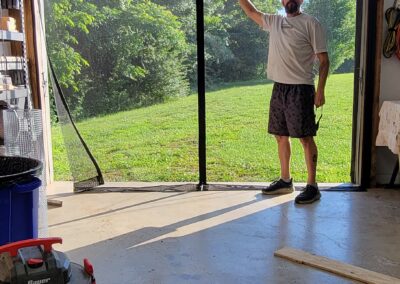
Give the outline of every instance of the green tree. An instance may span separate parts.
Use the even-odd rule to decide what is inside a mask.
[[[187,59],[188,47],[181,25],[173,14],[163,7],[146,0],[113,2],[108,6],[104,5],[107,1],[91,1],[103,7],[101,11],[103,18],[96,27],[92,28],[89,34],[81,34],[83,43],[78,49],[91,65],[85,71],[85,76],[89,87],[84,98],[84,107],[87,115],[93,115],[119,111],[165,101],[171,97],[189,95],[188,81],[186,77],[187,69],[183,63]]]
[[[264,77],[264,67],[266,59],[268,40],[267,33],[263,32],[259,27],[246,17],[236,1],[218,0],[207,0],[204,2],[205,30],[205,49],[207,84],[210,85],[222,82],[253,79],[259,77],[262,73]],[[163,5],[174,13],[182,24],[187,40],[190,45],[190,52],[188,58],[188,64],[190,72],[190,78],[193,86],[197,86],[197,81],[195,76],[197,70],[196,29],[196,8],[195,1],[179,0],[153,0],[159,4]],[[272,0],[264,1],[256,0],[255,3],[262,11],[275,13],[280,6],[279,2]]]
[[[235,2],[227,1],[224,10],[223,14],[228,15],[225,19],[228,25],[229,40],[228,44],[234,56],[229,60],[225,62],[221,65],[221,73],[225,81],[239,81],[257,79],[261,77],[265,77],[265,65],[267,60],[269,34],[263,30],[246,16],[238,4]],[[254,2],[258,9],[266,13],[276,13],[281,6],[279,2],[274,0],[262,1],[256,0]]]
[[[153,0],[153,2],[159,5],[164,7],[175,15],[177,19],[181,24],[181,30],[184,32],[188,46],[187,51],[187,56],[184,64],[187,68],[187,76],[189,80],[190,85],[193,89],[197,88],[197,30],[196,7],[196,2],[193,0]]]
[[[117,1],[99,0],[79,1],[55,0],[48,5],[48,10],[46,17],[49,52],[68,101],[70,108],[75,116],[84,117],[126,109],[163,101],[169,97],[187,95],[189,94],[186,63],[189,51],[181,25],[170,11],[148,0],[123,0]]]
[[[97,10],[95,6],[83,0],[70,1],[66,0],[53,0],[50,2],[46,2],[46,35],[48,47],[48,55],[51,59],[61,86],[65,89],[66,98],[74,115],[78,115],[83,111],[81,106],[83,97],[79,95],[82,91],[81,81],[78,77],[82,74],[82,69],[88,66],[88,62],[76,49],[78,41],[75,35],[76,31],[88,34],[91,25],[93,25],[97,14]]]
[[[331,63],[331,73],[335,72],[346,60],[354,58],[355,50],[355,35],[356,1],[342,0],[310,0],[304,4],[304,11],[309,14],[317,17],[326,30],[327,34],[328,50]]]

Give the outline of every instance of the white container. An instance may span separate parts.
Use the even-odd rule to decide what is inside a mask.
[[[10,56],[12,55],[11,48],[11,43],[9,42],[0,42],[0,54],[4,56]]]

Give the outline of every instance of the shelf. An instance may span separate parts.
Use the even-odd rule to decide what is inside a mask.
[[[23,42],[24,40],[24,34],[19,32],[8,31],[4,30],[0,30],[0,40],[13,41],[18,41]]]
[[[1,4],[0,8],[5,9],[14,9],[19,10],[21,8],[19,0],[1,0]]]
[[[0,71],[5,71],[20,70],[24,70],[24,59],[23,57],[9,56],[1,56],[0,59]]]
[[[12,6],[6,7],[2,6],[4,7],[0,7],[1,8],[4,10],[19,10],[22,8],[19,6]]]
[[[12,90],[6,90],[0,91],[0,100],[8,100],[13,99],[24,98],[28,97],[29,93],[28,89],[26,88],[16,88]]]
[[[3,54],[0,54],[0,71],[3,75],[5,73],[10,76],[14,84],[14,89],[10,90],[0,90],[0,100],[15,104],[19,107],[24,108],[27,102],[29,101],[31,93],[29,87],[28,63],[26,51],[26,42],[24,16],[24,0],[1,0],[0,9],[5,9],[6,11],[1,15],[13,17],[16,21],[16,26],[20,28],[17,31],[4,29],[0,29],[0,42],[8,43],[3,45]],[[6,10],[19,10],[17,11],[8,11]],[[9,52],[5,53],[4,51],[7,51],[7,46]],[[4,56],[9,54],[14,56]]]

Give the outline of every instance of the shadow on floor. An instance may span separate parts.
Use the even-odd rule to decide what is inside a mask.
[[[400,206],[380,207],[385,195],[351,195],[335,192],[325,193],[324,199],[309,206],[295,206],[292,201],[282,202],[272,206],[269,199],[257,194],[256,199],[159,227],[145,227],[134,231],[67,252],[73,260],[78,261],[87,256],[94,263],[98,284],[131,283],[327,283],[356,283],[337,276],[273,257],[274,251],[285,246],[296,248],[396,277],[400,277],[399,267],[400,263],[400,240],[398,236],[400,229]],[[380,208],[379,214],[371,214],[374,210]],[[135,212],[130,210],[130,215],[135,219]],[[158,214],[163,214],[162,207]]]

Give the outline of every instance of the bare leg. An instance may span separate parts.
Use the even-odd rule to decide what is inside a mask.
[[[280,161],[281,171],[281,178],[285,179],[289,179],[290,177],[290,166],[291,150],[291,146],[290,142],[289,137],[285,136],[275,136],[278,146],[278,152]]]
[[[318,157],[318,151],[313,137],[306,137],[304,138],[300,138],[300,140],[303,146],[308,175],[307,182],[309,184],[315,184],[316,182],[316,172]]]

